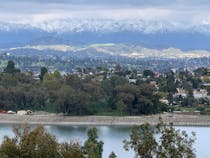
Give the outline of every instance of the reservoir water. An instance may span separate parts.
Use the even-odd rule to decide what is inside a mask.
[[[119,158],[132,158],[134,157],[134,153],[135,152],[131,151],[128,152],[123,149],[123,143],[122,141],[127,138],[129,138],[130,128],[131,127],[125,126],[97,126],[99,137],[99,139],[103,141],[104,143],[104,147],[103,158],[108,158],[108,156],[113,150]],[[87,137],[86,135],[87,131],[90,126],[64,126],[46,125],[45,128],[51,133],[56,136],[57,140],[61,142],[75,140],[79,141],[83,144]],[[196,141],[194,147],[196,150],[196,157],[199,158],[209,158],[210,152],[209,145],[210,147],[210,127],[177,127],[175,128],[182,130],[186,130],[190,135],[191,131],[196,133]],[[0,124],[0,143],[2,140],[4,135],[13,136],[13,132],[12,131],[13,125],[7,124]]]

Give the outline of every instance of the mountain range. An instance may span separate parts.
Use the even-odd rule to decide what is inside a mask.
[[[118,44],[120,43],[138,45],[143,45],[144,47],[156,49],[166,49],[171,47],[179,49],[184,51],[191,50],[206,50],[210,51],[210,36],[206,34],[195,32],[159,32],[151,34],[148,34],[140,32],[125,31],[119,32],[72,32],[60,33],[52,32],[48,32],[38,29],[17,29],[19,30],[0,31],[0,48],[7,48],[23,46],[27,45],[48,44],[56,44],[79,45],[99,43],[114,43]]]

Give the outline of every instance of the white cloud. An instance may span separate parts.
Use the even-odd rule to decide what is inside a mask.
[[[159,31],[189,31],[206,32],[210,33],[210,12],[209,10],[210,2],[203,0],[198,1],[194,0],[176,0],[176,2],[171,0],[166,1],[162,0],[149,0],[146,2],[142,0],[118,0],[114,1],[108,0],[109,1],[83,0],[74,0],[70,1],[64,0],[60,1],[54,0],[50,2],[38,0],[25,1],[21,0],[17,1],[13,0],[9,1],[4,0],[0,0],[0,21],[1,25],[0,29],[6,29],[6,30],[24,27],[30,28],[31,27],[41,29],[49,32],[54,31],[60,32],[67,31],[117,31],[122,30],[141,31],[147,33],[151,33]]]

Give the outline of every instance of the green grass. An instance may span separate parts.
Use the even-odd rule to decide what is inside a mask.
[[[47,104],[45,107],[44,111],[51,113],[56,113],[56,111],[55,107],[50,104]]]
[[[201,107],[203,108],[197,107],[174,107],[174,111],[187,111],[191,112],[196,111],[200,111],[201,113],[201,114],[205,115],[209,115],[210,113],[210,107]]]
[[[94,115],[101,116],[129,116],[129,114],[127,113],[122,113],[122,114],[118,111],[102,111],[104,112],[99,112]]]
[[[174,107],[174,111],[188,111],[192,112],[193,111],[197,111],[197,108],[195,107]]]

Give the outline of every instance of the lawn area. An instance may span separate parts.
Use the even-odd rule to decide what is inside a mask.
[[[191,112],[196,111],[200,111],[202,115],[203,114],[210,114],[210,107],[198,107],[192,106],[194,107],[174,107],[173,111],[187,111]]]

